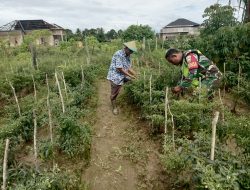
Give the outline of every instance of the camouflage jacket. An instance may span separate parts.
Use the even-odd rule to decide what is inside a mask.
[[[179,81],[179,86],[184,87],[182,88],[194,87],[198,87],[199,85],[199,77],[201,81],[206,80],[214,80],[218,78],[221,75],[219,69],[213,63],[213,62],[206,57],[198,50],[189,50],[185,52],[183,52],[183,60],[181,68],[182,74],[182,78],[180,82]]]

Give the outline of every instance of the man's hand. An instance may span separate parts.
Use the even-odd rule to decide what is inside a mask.
[[[180,93],[182,90],[183,89],[179,86],[175,86],[177,87],[172,88],[172,92],[176,94]]]
[[[133,75],[129,76],[133,79],[136,79],[136,76]]]

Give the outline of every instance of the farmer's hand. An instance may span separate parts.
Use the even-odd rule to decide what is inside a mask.
[[[182,90],[183,89],[179,86],[175,86],[177,87],[172,88],[172,92],[176,94],[180,93]]]
[[[132,75],[131,76],[130,75],[131,79],[136,79],[136,76]]]

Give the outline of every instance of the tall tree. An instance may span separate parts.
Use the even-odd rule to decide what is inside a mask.
[[[124,32],[122,38],[127,41],[130,40],[141,40],[145,37],[147,39],[152,39],[154,37],[154,33],[151,27],[147,25],[132,25],[128,27]]]
[[[75,39],[79,41],[83,40],[83,38],[81,30],[78,28],[77,27],[75,35]]]
[[[203,16],[205,19],[202,24],[204,28],[201,31],[201,35],[207,35],[212,34],[216,31],[221,27],[228,26],[232,26],[236,25],[237,21],[235,17],[234,16],[235,9],[228,5],[224,6],[223,6],[219,4],[215,4],[205,9]]]
[[[106,37],[108,41],[109,40],[116,39],[118,35],[116,31],[113,29],[112,29],[106,33]]]
[[[66,35],[66,39],[67,41],[73,38],[74,36],[73,32],[71,31],[73,30],[67,29],[65,31]]]
[[[117,37],[120,38],[122,38],[122,36],[124,32],[123,30],[119,29],[117,33]]]
[[[97,32],[96,37],[99,42],[104,42],[105,40],[105,34],[103,28],[97,28],[96,30]]]

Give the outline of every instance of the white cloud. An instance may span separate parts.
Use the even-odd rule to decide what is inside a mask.
[[[163,27],[169,23],[179,18],[185,18],[198,23],[202,23],[202,15],[206,7],[207,7],[217,2],[217,0],[152,0],[76,0],[66,0],[62,1],[56,0],[0,0],[0,26],[8,23],[14,20],[35,19],[42,19],[50,23],[55,23],[65,28],[69,28],[73,30],[77,28],[83,29],[86,28],[90,28],[103,27],[106,31],[113,28],[116,29],[124,29],[132,24],[148,24],[158,32]],[[220,3],[226,3],[228,0],[221,0]]]

